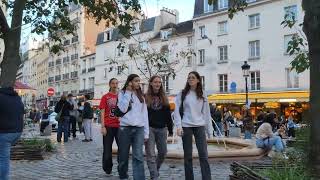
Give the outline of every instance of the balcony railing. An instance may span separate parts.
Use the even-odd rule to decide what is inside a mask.
[[[92,68],[88,68],[88,72],[90,72],[95,71],[95,67],[90,67]]]
[[[64,57],[63,59],[63,63],[69,63],[70,58],[68,57]]]
[[[60,81],[61,79],[61,75],[57,75],[56,77],[55,75],[55,81]]]
[[[48,80],[49,83],[54,82],[54,77],[49,77]]]
[[[71,74],[67,73],[65,74],[63,74],[63,80],[65,80],[69,79],[69,75]]]
[[[61,65],[61,59],[57,59],[56,61],[56,65]]]
[[[75,72],[71,72],[71,79],[79,78],[78,77],[78,72],[76,70]]]
[[[50,67],[54,67],[54,62],[49,62],[48,66]]]
[[[76,95],[77,94],[77,90],[73,90],[72,89],[71,94]]]
[[[78,54],[75,54],[71,55],[71,60],[75,60],[78,59]]]
[[[94,93],[94,88],[88,88],[90,89],[85,89],[79,90],[79,94],[85,94]]]

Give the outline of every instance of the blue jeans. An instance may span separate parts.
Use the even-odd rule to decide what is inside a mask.
[[[10,155],[11,145],[12,145],[20,138],[21,134],[22,133],[0,133],[0,179],[3,180],[9,180],[10,161]]]
[[[118,171],[120,179],[128,179],[128,166],[129,154],[130,146],[132,146],[132,159],[133,179],[136,180],[145,180],[144,163],[143,147],[144,141],[144,127],[125,127],[123,126],[119,128],[118,136],[119,140],[119,146],[118,152],[119,160]]]
[[[58,126],[57,139],[58,142],[61,142],[62,135],[62,131],[64,134],[64,142],[67,142],[68,140],[69,134],[69,130],[70,122],[69,124],[70,118],[71,117],[66,116],[61,118],[63,118],[63,120],[58,122]]]
[[[218,136],[222,136],[223,132],[223,129],[222,122],[216,122],[217,126],[218,126],[219,130],[217,130],[217,132]]]
[[[284,146],[282,140],[279,136],[273,136],[273,137],[262,139],[257,139],[256,141],[256,145],[259,149],[260,148],[268,150],[271,150],[274,145],[275,147],[275,151],[280,152],[282,152],[284,150]]]
[[[250,131],[246,130],[245,129],[244,135],[244,139],[252,139],[252,133]]]

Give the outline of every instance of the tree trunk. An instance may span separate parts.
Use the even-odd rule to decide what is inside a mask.
[[[319,84],[320,71],[320,13],[318,9],[320,6],[319,0],[303,0],[302,5],[305,11],[305,14],[303,26],[303,30],[307,36],[309,49],[310,73],[310,117],[310,124],[311,128],[310,139],[309,163],[311,167],[312,176],[318,179],[320,176],[320,122],[319,118],[320,108],[320,82]]]
[[[26,4],[26,0],[16,0],[14,2],[12,14],[11,27],[10,29],[3,33],[5,48],[3,60],[0,65],[1,70],[0,81],[0,86],[3,87],[13,87],[16,79],[16,75],[20,64],[21,64],[21,59],[19,55],[20,44],[21,36],[21,28],[23,15],[23,11],[25,7]]]
[[[0,84],[1,87],[13,87],[16,79],[16,75],[20,64],[21,64],[21,59],[19,53],[20,44],[20,40],[21,39],[16,37],[19,36],[20,38],[20,33],[18,36],[16,33],[11,31],[12,32],[7,33],[4,39],[5,49],[3,59],[0,66],[1,67]]]

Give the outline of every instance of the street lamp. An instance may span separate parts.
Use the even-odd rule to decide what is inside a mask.
[[[244,63],[241,67],[243,72],[243,76],[245,77],[246,93],[246,104],[248,107],[248,84],[247,79],[249,76],[250,65],[246,63],[248,62],[246,61],[244,61]]]

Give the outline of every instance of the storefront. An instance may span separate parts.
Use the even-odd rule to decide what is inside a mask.
[[[271,112],[275,112],[279,115],[283,115],[287,118],[291,113],[297,122],[301,121],[307,113],[306,112],[309,108],[309,91],[283,91],[281,92],[249,92],[248,96],[251,112],[255,118],[260,111],[268,112],[267,111]],[[235,93],[233,94],[213,94],[208,97],[209,102],[217,104],[221,108],[225,106],[229,108],[236,117],[241,117],[241,112],[245,104],[246,93]]]

